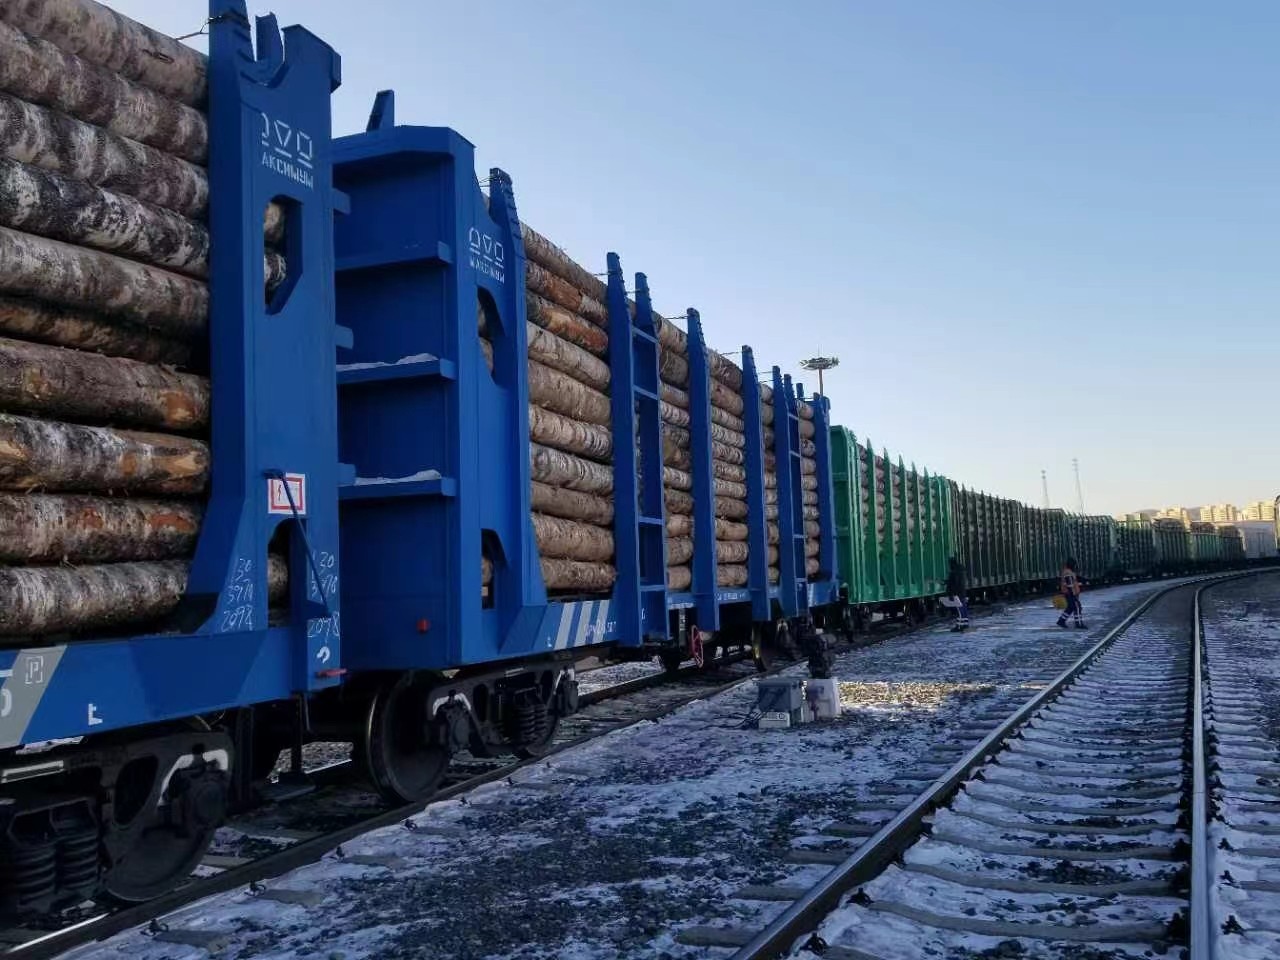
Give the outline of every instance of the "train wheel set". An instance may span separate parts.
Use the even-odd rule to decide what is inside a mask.
[[[389,804],[419,803],[439,789],[456,754],[541,756],[578,706],[579,660],[657,660],[669,671],[741,651],[766,671],[776,658],[807,659],[814,677],[830,675],[830,637],[864,633],[878,617],[921,623],[934,614],[951,556],[965,564],[975,597],[1040,590],[1073,553],[1093,581],[1230,567],[1243,553],[1228,535],[1075,516],[987,496],[879,453],[832,420],[832,406],[775,368],[758,371],[749,345],[735,362],[709,348],[696,309],[679,326],[653,308],[649,279],[607,253],[603,280],[519,219],[512,177],[492,169],[482,192],[472,145],[453,129],[396,124],[394,94],[379,94],[364,133],[334,138],[329,97],[342,81],[338,54],[303,28],[250,19],[243,0],[210,0],[208,57],[90,0],[8,4],[0,14],[1,114],[12,132],[0,153],[0,642],[0,916],[46,916],[96,897],[146,902],[189,878],[228,812],[253,803],[281,753],[317,740],[351,742],[356,765]]]

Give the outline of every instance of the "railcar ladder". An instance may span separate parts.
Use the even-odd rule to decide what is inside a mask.
[[[646,275],[636,273],[634,318],[628,307],[624,276],[617,253],[608,253],[607,302],[610,329],[611,407],[614,456],[615,548],[617,575],[615,591],[622,645],[642,645],[646,640],[667,641],[669,634],[667,611],[665,511],[663,487],[658,343]]]

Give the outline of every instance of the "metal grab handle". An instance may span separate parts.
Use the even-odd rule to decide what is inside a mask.
[[[326,615],[331,617],[333,612],[319,574],[317,561],[299,513],[284,471],[276,469],[268,469],[263,472],[267,478],[279,481],[282,485],[294,520],[298,521],[297,526],[303,540],[309,567],[317,590],[320,596]]]

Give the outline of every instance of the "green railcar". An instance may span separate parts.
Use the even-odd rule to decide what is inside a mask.
[[[1189,533],[1180,521],[1175,519],[1157,519],[1151,522],[1155,541],[1156,562],[1158,572],[1166,575],[1186,572],[1192,564]]]
[[[1158,568],[1155,535],[1151,522],[1144,520],[1143,519],[1117,521],[1116,528],[1117,543],[1116,558],[1117,571],[1122,574],[1135,577],[1151,575]]]
[[[946,512],[945,479],[905,465],[900,457],[895,465],[886,451],[878,455],[870,445],[862,445],[850,429],[837,426],[831,428],[832,471],[835,505],[837,570],[852,604],[861,605],[922,598],[941,594],[946,582],[950,524]]]
[[[947,486],[952,522],[952,539],[955,544],[955,552],[968,571],[970,584],[981,589],[1018,583],[1024,578],[1022,572],[1024,564],[1021,546],[1024,538],[1023,509],[1019,503],[970,490],[948,480]]]
[[[1077,562],[1077,572],[1088,580],[1099,582],[1107,579],[1115,570],[1115,559],[1116,544],[1115,521],[1111,516],[1066,514],[1066,525],[1070,553]]]

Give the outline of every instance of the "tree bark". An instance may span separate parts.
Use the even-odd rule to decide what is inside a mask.
[[[97,186],[12,159],[0,158],[0,225],[70,243],[79,244],[203,278],[208,272],[209,233],[204,226],[173,212]]]
[[[607,527],[613,523],[614,511],[611,500],[590,494],[533,481],[531,485],[531,499],[532,509],[549,515],[572,519]]]
[[[693,525],[692,517],[684,514],[678,514],[667,512],[666,517],[666,533],[668,538],[690,537],[692,535]]]
[[[817,576],[820,571],[820,561],[816,559],[811,558],[806,560],[806,576],[811,579]]]
[[[527,323],[527,347],[530,358],[570,376],[584,384],[607,394],[611,379],[608,365],[586,350],[563,338],[532,323]]]
[[[3,155],[163,207],[192,218],[201,219],[207,213],[208,183],[206,171],[194,164],[61,113],[0,93],[0,128],[5,134]]]
[[[29,296],[72,309],[98,311],[140,324],[172,337],[196,337],[206,332],[209,298],[207,285],[196,280],[105,253],[0,227],[0,292]]]
[[[527,289],[559,306],[588,320],[598,327],[607,329],[608,317],[605,304],[531,259],[526,259],[526,285]]]
[[[805,554],[806,558],[814,558],[819,556],[820,552],[820,545],[818,540],[814,539],[806,539],[805,544]]]
[[[126,424],[131,426],[186,431],[204,429],[208,424],[210,401],[209,382],[205,378],[131,360],[0,338],[0,408],[55,418]]]
[[[807,520],[804,524],[804,532],[807,537],[816,539],[820,537],[821,533],[821,526],[817,521]]]
[[[747,505],[743,500],[717,496],[715,500],[715,512],[716,516],[737,520],[741,520],[747,517],[748,510]]]
[[[614,554],[614,542],[612,533],[603,527],[568,519],[534,513],[532,519],[539,550],[541,556],[589,562],[611,561]]]
[[[182,560],[116,563],[72,567],[0,567],[0,636],[14,636],[83,631],[158,620],[173,611],[186,588],[188,563]],[[287,565],[277,557],[269,556],[267,568],[268,602],[283,600],[287,590]]]
[[[667,514],[675,514],[692,516],[693,510],[693,499],[688,493],[669,487],[664,487],[664,497]]]
[[[804,491],[812,491],[816,492],[818,489],[818,479],[815,472],[814,474],[804,475],[801,478],[801,489]]]
[[[201,105],[205,101],[207,89],[207,61],[204,55],[176,40],[132,20],[92,0],[7,0],[0,16],[29,35],[41,37],[65,51],[189,105]]]
[[[19,337],[44,343],[132,359],[146,363],[189,366],[193,359],[194,348],[191,342],[168,338],[142,328],[103,320],[86,313],[29,300],[0,296],[0,334]]]
[[[608,353],[608,337],[606,332],[583,318],[536,294],[526,292],[527,320],[599,357],[605,357]]]
[[[530,449],[532,479],[553,486],[558,486],[585,493],[611,494],[613,487],[612,469],[564,452],[531,442]],[[4,463],[0,459],[0,470]]]
[[[683,428],[687,428],[690,422],[688,412],[664,401],[660,401],[659,408],[661,419],[664,423]]]
[[[683,390],[664,381],[660,380],[660,399],[687,412],[690,403],[688,394]]]
[[[612,438],[608,428],[579,421],[556,413],[531,403],[528,408],[530,434],[532,441],[608,464],[612,454]]]
[[[659,373],[661,380],[677,386],[685,386],[688,381],[689,373],[688,362],[684,357],[671,351],[659,350]]]
[[[711,383],[711,400],[712,404],[729,413],[741,417],[744,411],[744,404],[741,396],[719,381],[712,378]]]
[[[679,591],[687,590],[691,584],[691,568],[688,566],[668,566],[666,574],[668,590]]]
[[[749,529],[748,525],[721,518],[717,518],[715,522],[716,537],[720,540],[735,541],[747,541],[749,534]]]
[[[575,420],[607,426],[611,423],[610,399],[606,394],[587,386],[570,376],[533,360],[528,362],[528,384],[530,401],[547,409]]]
[[[667,566],[674,566],[687,564],[693,556],[693,540],[689,537],[680,537],[674,538],[668,537],[666,542],[667,556]]]
[[[730,564],[719,564],[717,568],[717,585],[723,587],[735,587],[746,586],[748,579],[747,569],[744,565]]]
[[[0,563],[84,563],[176,559],[190,554],[194,549],[202,515],[201,506],[187,502],[63,495],[0,493]]]
[[[65,51],[46,40],[27,35],[7,23],[0,23],[0,88],[21,99],[39,104],[198,164],[207,163],[208,133],[206,117],[199,111],[157,93]]]
[[[746,472],[744,467],[725,462],[713,457],[712,463],[713,473],[718,479],[740,484],[746,484]]]
[[[802,440],[806,439],[810,439],[815,436],[816,430],[814,423],[810,420],[798,420],[799,434]]]
[[[61,491],[167,494],[198,494],[204,490],[209,474],[209,448],[199,441],[172,435],[126,431],[34,419],[0,413],[0,489],[19,490],[43,489]]]
[[[612,587],[616,577],[616,569],[611,565],[602,563],[586,562],[557,558],[541,558],[540,565],[546,589],[553,591],[585,593],[596,593],[608,591]]]
[[[551,273],[567,281],[580,291],[601,302],[605,301],[607,293],[606,284],[576,262],[565,252],[525,223],[521,223],[521,229],[527,258]]]
[[[718,563],[727,564],[746,563],[748,556],[748,548],[746,542],[716,540],[716,555]]]
[[[802,475],[816,475],[816,460],[811,457],[806,457],[802,455],[800,459]]]

